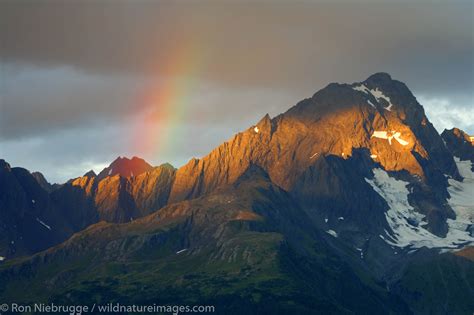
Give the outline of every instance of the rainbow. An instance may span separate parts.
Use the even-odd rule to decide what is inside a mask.
[[[182,128],[179,128],[180,124],[185,121],[191,113],[188,109],[193,91],[195,91],[199,75],[205,64],[205,49],[191,41],[183,41],[183,44],[168,53],[169,59],[160,60],[155,67],[161,70],[157,71],[163,79],[156,80],[145,88],[145,92],[136,100],[136,110],[139,118],[135,123],[131,146],[131,151],[151,160],[159,159],[164,155],[169,156],[173,151],[178,149],[175,144],[181,141],[174,141],[182,136]]]

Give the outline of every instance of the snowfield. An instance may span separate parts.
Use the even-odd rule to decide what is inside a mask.
[[[448,201],[449,204],[456,213],[456,220],[447,219],[450,229],[465,230],[470,226],[474,225],[474,173],[471,169],[471,161],[460,161],[460,158],[455,157],[456,164],[463,179],[462,183],[453,179],[448,179],[449,184],[448,191],[451,197]]]
[[[465,178],[464,182],[458,182],[450,179],[450,186],[448,190],[452,196],[449,202],[456,214],[456,219],[447,219],[449,229],[446,237],[439,237],[426,230],[423,226],[423,220],[425,216],[419,213],[409,204],[408,199],[409,192],[407,186],[410,183],[390,177],[387,172],[381,169],[374,169],[374,179],[365,179],[380,196],[384,198],[390,208],[385,214],[387,222],[391,229],[391,233],[386,231],[386,237],[382,237],[389,245],[400,247],[419,248],[423,247],[434,248],[439,248],[445,250],[451,250],[458,249],[470,243],[474,243],[474,239],[466,229],[473,223],[474,205],[473,194],[474,196],[474,174],[468,167],[470,165],[461,164],[463,168],[462,174]],[[457,161],[459,166],[462,162]]]

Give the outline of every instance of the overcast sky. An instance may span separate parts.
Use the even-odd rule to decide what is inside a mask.
[[[474,135],[474,8],[473,1],[258,1],[58,1],[0,1],[0,156],[13,165],[43,172],[49,181],[58,182],[81,175],[92,168],[98,171],[116,157],[138,155],[156,165],[167,161],[179,167],[192,157],[200,157],[238,131],[245,129],[267,113],[274,117],[331,82],[359,82],[376,72],[388,72],[396,79],[405,82],[425,108],[428,116],[439,131],[457,126]],[[153,150],[142,147],[155,132],[160,141]],[[151,113],[158,115],[159,127],[150,126]]]

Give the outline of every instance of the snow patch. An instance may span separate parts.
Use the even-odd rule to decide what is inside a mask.
[[[396,131],[389,131],[391,132],[385,131],[374,131],[371,137],[371,138],[375,137],[376,138],[382,139],[386,139],[388,140],[390,145],[392,144],[392,139],[394,139],[398,141],[401,145],[405,146],[409,144],[409,142],[405,140],[401,139],[401,133]]]
[[[177,250],[176,254],[179,254],[184,252],[188,250],[189,249],[182,249],[178,251]]]
[[[112,173],[113,171],[113,168],[111,168],[108,173],[109,177]]]
[[[333,230],[329,230],[325,232],[329,233],[328,234],[332,235],[332,236],[337,238],[338,236],[337,232]]]
[[[362,249],[361,248],[357,248],[356,246],[356,250],[360,252],[360,258],[363,259],[364,259],[364,254]]]
[[[378,101],[381,99],[385,100],[388,104],[388,106],[384,107],[385,110],[390,111],[394,105],[391,101],[390,97],[386,96],[382,91],[377,88],[375,89],[370,89],[366,86],[363,84],[355,86],[352,88],[357,91],[362,92],[368,95],[372,95]],[[376,107],[371,103],[369,99],[368,102],[371,106]]]
[[[259,129],[256,125],[254,128],[255,133],[259,133]]]
[[[393,136],[401,145],[405,146],[409,144],[409,142],[400,138],[401,134],[400,132],[396,132]],[[390,139],[389,140],[390,142]]]
[[[339,220],[344,220],[344,216],[343,218],[342,216],[337,219]]]
[[[1,256],[0,257],[0,261],[4,261],[5,259],[5,257]]]
[[[353,87],[353,90],[359,91],[367,94],[371,94],[370,89],[369,89],[363,84],[356,86]]]
[[[386,131],[374,131],[371,137],[374,137],[382,139],[388,139],[388,132]]]
[[[320,153],[315,153],[309,158],[311,159],[318,155]]]
[[[390,177],[387,172],[381,169],[374,169],[374,179],[365,179],[380,196],[384,198],[390,208],[385,214],[387,222],[391,229],[392,234],[385,231],[387,238],[380,234],[379,236],[392,246],[401,247],[420,248],[424,246],[431,248],[451,249],[458,249],[470,243],[474,242],[474,238],[466,231],[468,224],[473,224],[472,220],[474,209],[472,196],[468,208],[464,208],[464,214],[469,213],[470,220],[462,215],[460,211],[453,206],[456,213],[456,220],[447,219],[449,229],[446,237],[438,237],[419,225],[423,222],[425,216],[419,213],[409,204],[408,199],[409,192],[407,188],[408,182],[407,182]],[[471,191],[470,196],[474,195],[474,191]],[[450,204],[454,201],[452,196]],[[465,192],[467,196],[470,193]]]
[[[33,198],[31,201],[34,205],[36,202]]]
[[[373,159],[376,159],[378,156],[374,154],[373,154],[369,156]]]
[[[325,223],[329,222],[328,221],[328,218],[325,218]]]
[[[37,222],[38,222],[42,225],[49,230],[51,230],[51,227],[44,222],[38,218],[36,218]]]
[[[377,88],[374,90],[370,90],[371,94],[378,100],[383,99],[389,104],[385,109],[390,111],[393,105],[391,102],[390,98],[383,93],[382,91]]]

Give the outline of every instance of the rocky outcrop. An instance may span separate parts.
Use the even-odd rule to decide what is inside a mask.
[[[470,139],[474,138],[470,136],[465,132],[457,128],[452,129],[448,130],[445,129],[441,135],[445,142],[448,149],[453,155],[461,160],[469,160],[474,164],[474,141]]]

